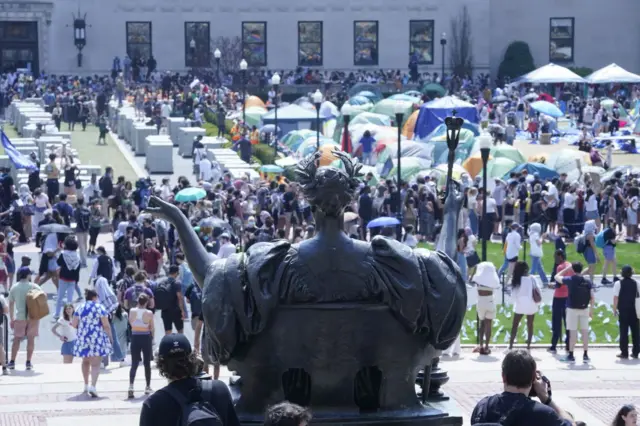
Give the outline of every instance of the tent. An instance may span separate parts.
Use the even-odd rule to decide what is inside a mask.
[[[381,90],[377,84],[363,83],[357,83],[349,89],[348,94],[350,97],[355,95],[361,92],[367,91],[372,93],[376,96],[376,100],[381,100],[383,97]]]
[[[635,74],[628,71],[614,63],[613,63],[594,72],[585,78],[589,83],[594,84],[621,83],[640,83],[640,75]]]
[[[446,117],[451,115],[455,108],[457,116],[462,118],[472,123],[478,123],[478,115],[476,107],[473,105],[453,96],[442,97],[422,105],[415,125],[414,134],[414,139],[421,139],[428,135],[442,123]]]
[[[261,98],[260,98],[256,96],[250,96],[246,99],[245,103],[245,107],[248,108],[253,107],[257,107],[266,108],[264,103]]]
[[[567,68],[551,63],[541,67],[517,79],[517,83],[534,83],[538,84],[555,83],[567,83],[571,82],[576,83],[586,83],[585,79],[584,79]]]
[[[305,129],[309,129],[316,120],[316,111],[311,111],[295,104],[290,104],[290,105],[277,109],[278,127],[285,133],[295,130]],[[275,109],[273,109],[261,117],[263,124],[275,124]]]
[[[414,134],[414,131],[418,115],[419,115],[419,110],[415,110],[407,119],[402,129],[402,134],[406,137],[410,139],[412,139]]]
[[[537,174],[541,180],[550,180],[554,178],[559,176],[558,172],[551,168],[545,165],[538,163],[527,162],[519,165],[515,167],[504,175],[502,179],[507,179],[510,177],[510,173],[513,172],[520,173],[525,170],[531,175]]]

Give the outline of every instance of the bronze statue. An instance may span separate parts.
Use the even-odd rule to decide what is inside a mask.
[[[206,326],[205,357],[226,365],[241,376],[242,383],[231,388],[237,398],[236,408],[243,424],[259,424],[266,406],[286,399],[313,408],[315,418],[332,425],[357,418],[360,425],[387,424],[391,418],[395,424],[461,424],[461,420],[423,404],[417,398],[414,384],[419,370],[453,342],[460,330],[466,309],[466,286],[458,268],[449,256],[440,251],[414,250],[394,240],[378,236],[368,242],[350,239],[343,231],[343,212],[356,193],[361,165],[341,152],[334,152],[345,168],[318,167],[319,153],[302,160],[296,170],[299,183],[314,212],[317,226],[317,236],[297,244],[281,241],[254,244],[247,252],[212,262],[187,220],[177,207],[152,196],[148,211],[167,220],[175,225],[196,281],[203,287],[203,310]]]

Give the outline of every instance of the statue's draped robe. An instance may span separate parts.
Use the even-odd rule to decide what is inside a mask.
[[[297,244],[291,244],[285,241],[255,244],[246,253],[215,261],[208,269],[203,290],[203,311],[206,322],[207,341],[204,346],[206,359],[223,363],[241,354],[253,337],[264,330],[278,305],[295,305],[315,303],[374,303],[387,305],[400,323],[410,332],[420,335],[437,349],[445,349],[454,341],[461,327],[466,309],[466,286],[458,268],[444,253],[422,249],[412,250],[404,244],[382,237],[376,237],[369,243],[352,239],[333,247],[316,238]]]

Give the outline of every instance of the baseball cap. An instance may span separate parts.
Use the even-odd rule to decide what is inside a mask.
[[[159,345],[158,352],[159,356],[165,357],[175,355],[187,355],[191,354],[192,350],[191,344],[186,336],[182,334],[177,334],[173,334],[165,335],[161,340]]]

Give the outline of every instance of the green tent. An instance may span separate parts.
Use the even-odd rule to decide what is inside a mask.
[[[445,96],[446,94],[446,90],[444,87],[437,83],[427,83],[422,87],[421,92],[424,94],[435,94],[441,97]]]

